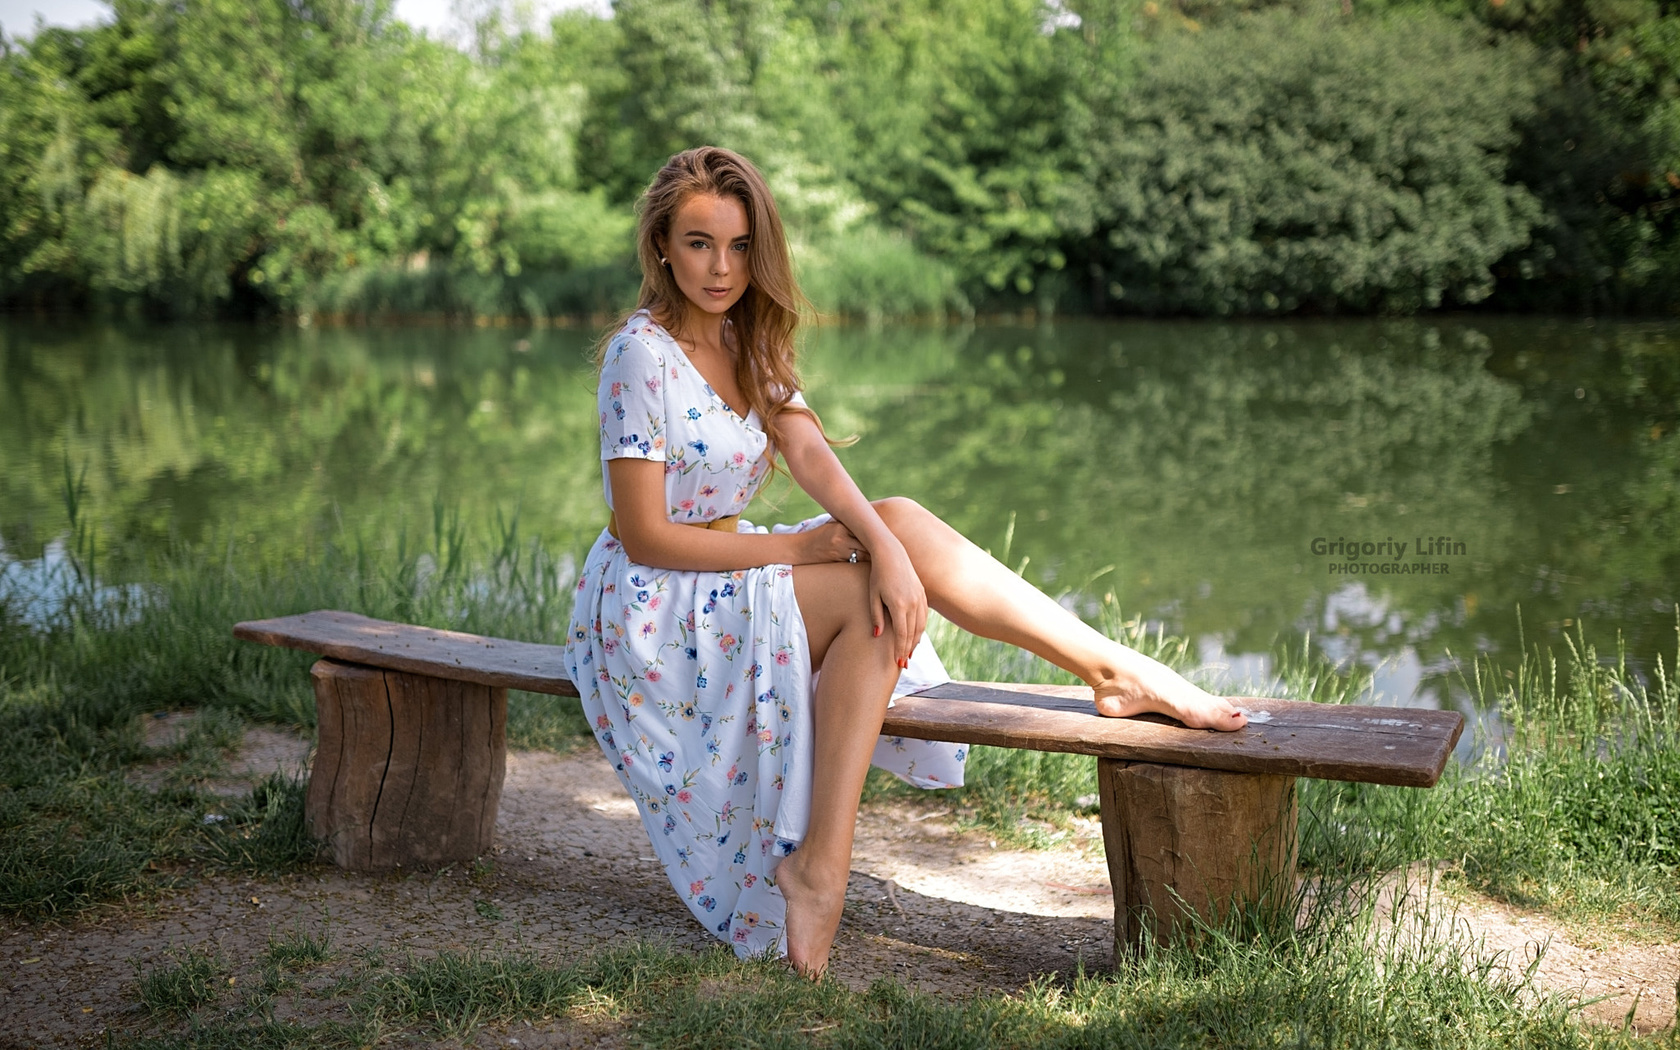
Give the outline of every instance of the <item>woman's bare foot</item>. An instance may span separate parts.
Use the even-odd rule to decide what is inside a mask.
[[[1234,731],[1246,725],[1247,717],[1223,698],[1208,693],[1168,670],[1153,687],[1137,679],[1117,679],[1093,685],[1095,706],[1099,714],[1109,717],[1125,717],[1148,712],[1168,715],[1193,728]]]
[[[796,853],[780,862],[776,871],[776,884],[786,900],[784,931],[788,962],[796,972],[814,980],[821,977],[826,970],[833,940],[837,933],[844,905],[845,883],[841,882],[837,889],[820,885],[823,880],[810,878],[800,861],[801,854]]]

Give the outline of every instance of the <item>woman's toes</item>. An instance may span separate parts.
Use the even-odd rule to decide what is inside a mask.
[[[1223,731],[1233,731],[1243,728],[1247,722],[1246,716],[1223,698],[1204,694],[1202,702],[1189,705],[1180,719],[1193,727]]]
[[[1181,688],[1144,693],[1135,688],[1106,686],[1094,688],[1094,700],[1097,713],[1106,717],[1126,717],[1152,711],[1175,718],[1191,728],[1233,731],[1246,725],[1246,716],[1223,698],[1211,695],[1185,682],[1180,682]]]

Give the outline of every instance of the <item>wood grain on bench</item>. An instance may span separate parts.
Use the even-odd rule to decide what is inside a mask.
[[[236,624],[233,630],[235,638],[262,644],[292,648],[344,661],[441,678],[563,696],[580,695],[566,674],[562,649],[558,646],[514,641],[380,620],[344,611],[322,611]]]
[[[1269,699],[1237,700],[1254,713],[1265,712],[1271,719],[1231,734],[1189,729],[1161,716],[1113,719],[1095,715],[1087,689],[1065,686],[954,682],[899,699],[887,713],[883,735],[1074,753],[1197,768],[1428,787],[1438,780],[1464,725],[1458,712],[1331,705]],[[237,624],[233,633],[243,640],[304,650],[339,660],[454,680],[576,697],[558,646],[513,641],[378,620],[347,612],[325,611]]]
[[[1094,755],[1100,757],[1223,770],[1420,787],[1434,786],[1463,729],[1464,717],[1456,712],[1421,709],[1334,705],[1261,698],[1232,698],[1252,714],[1270,719],[1230,733],[1190,729],[1158,714],[1115,719],[1095,715],[1087,687],[953,682],[896,700],[882,728],[886,735]]]

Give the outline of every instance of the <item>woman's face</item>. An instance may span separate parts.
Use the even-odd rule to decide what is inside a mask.
[[[693,194],[680,205],[673,216],[668,241],[662,248],[676,283],[694,308],[711,315],[722,315],[737,303],[750,283],[748,217],[742,202],[735,198]]]

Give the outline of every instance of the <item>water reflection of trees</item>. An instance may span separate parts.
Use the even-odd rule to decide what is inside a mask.
[[[1581,616],[1604,633],[1619,625],[1636,654],[1673,653],[1677,512],[1676,359],[1671,329],[1614,329],[1581,354],[1578,325],[1549,328],[1526,321],[1494,324],[1350,322],[1224,326],[1161,324],[980,329],[944,338],[949,363],[943,375],[882,399],[879,379],[856,405],[837,393],[869,436],[848,458],[867,485],[918,494],[984,545],[1000,547],[1009,515],[1017,517],[1012,549],[1044,583],[1075,588],[1106,564],[1116,568],[1106,580],[1128,608],[1167,617],[1178,630],[1220,636],[1229,651],[1258,650],[1303,628],[1339,633],[1337,652],[1389,653],[1414,644],[1426,666],[1442,666],[1444,654],[1517,650],[1519,604],[1530,642],[1552,640]],[[1446,576],[1359,577],[1383,614],[1362,618],[1331,607],[1348,582],[1307,550],[1312,536],[1414,539],[1447,534],[1467,545]],[[846,355],[854,370],[891,367],[892,354],[885,349]],[[1512,371],[1510,359],[1519,352],[1540,363]]]
[[[1114,590],[1127,609],[1161,616],[1195,637],[1218,636],[1226,652],[1253,652],[1301,629],[1337,632],[1336,653],[1390,653],[1411,644],[1428,667],[1450,652],[1515,651],[1519,604],[1530,641],[1555,641],[1580,618],[1603,640],[1619,625],[1636,657],[1672,651],[1680,571],[1680,348],[1674,327],[1479,320],[1473,323],[1357,322],[1221,325],[1170,323],[815,330],[805,368],[812,400],[833,433],[863,436],[842,454],[868,493],[916,495],[982,544],[1001,551],[1012,514],[1011,558],[1052,589]],[[523,531],[556,546],[582,548],[603,521],[585,331],[50,328],[12,321],[0,327],[0,534],[8,557],[33,557],[64,531],[63,466],[87,464],[88,499],[103,550],[133,555],[207,538],[273,559],[303,557],[325,540],[427,541],[437,494],[481,529],[519,505]],[[1360,602],[1308,547],[1313,536],[1380,538],[1450,535],[1468,546],[1447,576],[1363,577]],[[779,486],[750,513],[768,521],[812,512],[810,501]]]
[[[477,517],[519,506],[527,532],[567,544],[598,528],[605,515],[598,497],[592,379],[584,362],[587,337],[579,333],[438,333],[419,331],[92,330],[71,334],[10,324],[0,342],[0,451],[7,465],[0,473],[0,535],[14,555],[26,556],[63,532],[62,464],[87,465],[87,492],[104,548],[139,555],[177,539],[193,543],[210,537],[254,546],[280,560],[333,537],[391,538],[400,530],[429,531],[434,496]]]

